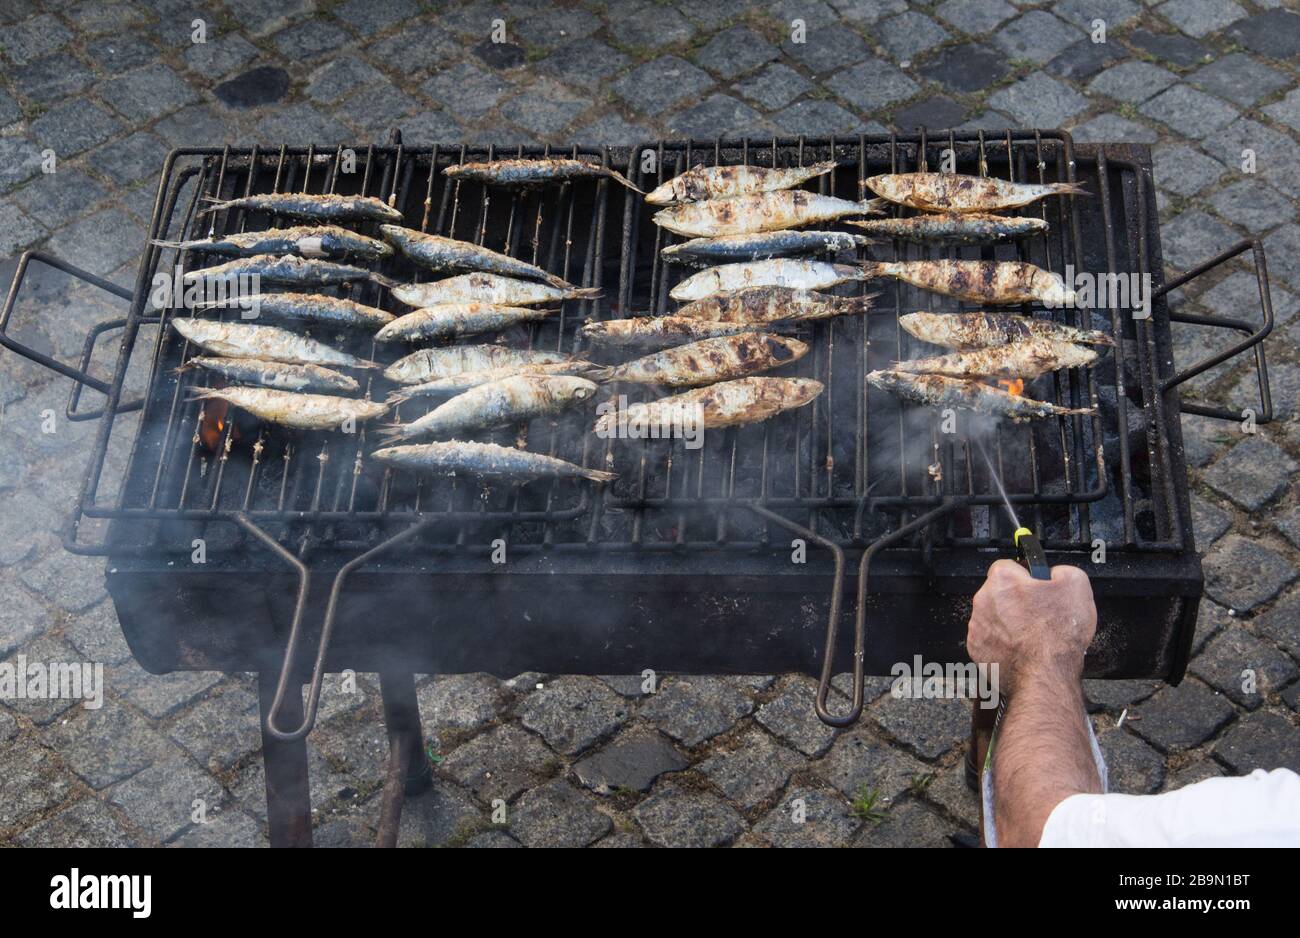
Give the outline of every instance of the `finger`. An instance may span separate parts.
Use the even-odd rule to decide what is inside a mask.
[[[1004,577],[1010,577],[1017,580],[1032,580],[1028,572],[1018,562],[1004,558],[994,561],[988,572],[989,579],[995,576]]]

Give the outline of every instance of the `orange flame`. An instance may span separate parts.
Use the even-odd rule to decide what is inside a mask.
[[[226,417],[230,406],[226,401],[218,400],[210,400],[205,403],[203,417],[199,430],[200,439],[205,448],[213,452],[217,451],[222,445],[222,438],[227,425]],[[232,436],[237,437],[238,432],[236,427],[232,432]]]
[[[1024,384],[1024,379],[998,379],[996,384],[1009,393],[1016,396],[1023,396]]]

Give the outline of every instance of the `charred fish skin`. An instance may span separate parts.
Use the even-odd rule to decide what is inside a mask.
[[[403,214],[378,198],[366,196],[346,196],[334,194],[271,193],[224,200],[204,196],[202,200],[211,203],[203,209],[203,213],[225,210],[264,211],[269,213],[319,221],[353,221],[402,222]]]
[[[1039,338],[1032,338],[1005,345],[952,353],[947,355],[897,362],[892,370],[917,374],[931,374],[962,378],[985,377],[1032,380],[1043,374],[1065,368],[1085,367],[1094,363],[1099,356],[1096,350],[1085,346]]]
[[[644,194],[631,181],[613,169],[581,160],[571,159],[549,158],[545,159],[514,159],[458,164],[446,167],[442,172],[451,179],[466,179],[497,186],[536,186],[582,178],[602,177],[611,179],[639,194]]]
[[[295,286],[325,286],[367,280],[387,286],[393,282],[372,271],[354,266],[290,255],[258,255],[234,259],[226,263],[188,272],[183,275],[183,283],[188,284],[198,283],[213,284],[219,281],[233,282],[255,277],[263,284]]]
[[[382,416],[389,409],[386,404],[352,398],[292,392],[262,387],[229,387],[220,389],[192,389],[197,399],[220,399],[252,414],[261,420],[297,429],[314,430],[331,430]]]
[[[435,271],[452,270],[465,270],[489,272],[507,276],[538,279],[558,288],[569,288],[571,284],[535,265],[474,244],[393,225],[381,225],[380,230],[386,240],[413,261]]]
[[[807,353],[809,346],[797,340],[767,333],[748,332],[739,335],[707,339],[652,354],[614,367],[605,376],[607,380],[651,384],[669,387],[690,387],[743,377],[795,362]]]
[[[670,290],[670,297],[681,302],[699,300],[721,293],[757,287],[783,287],[796,289],[815,290],[830,287],[842,283],[869,279],[871,275],[864,271],[862,266],[783,258],[773,260],[724,265],[705,269],[683,280]]]
[[[360,389],[357,381],[350,376],[318,365],[301,365],[254,359],[199,356],[188,359],[180,369],[200,368],[235,384],[276,389],[293,392],[317,392],[356,393]]]
[[[877,195],[891,202],[919,210],[933,212],[986,213],[1021,207],[1051,195],[1088,195],[1087,190],[1074,183],[1029,184],[1009,182],[1001,179],[950,173],[901,173],[880,175],[867,178],[864,183]]]
[[[751,377],[721,382],[649,402],[633,404],[624,410],[601,414],[593,430],[600,436],[608,436],[620,424],[663,426],[693,409],[700,415],[701,429],[714,429],[762,422],[784,412],[805,406],[822,393],[824,385],[816,380],[801,378]]]
[[[721,336],[735,335],[754,331],[754,324],[745,322],[733,323],[718,322],[682,316],[663,316],[587,322],[578,331],[579,337],[596,347],[612,347],[658,349]]]
[[[899,325],[911,335],[926,342],[963,351],[997,346],[1036,338],[1083,345],[1116,346],[1116,340],[1100,330],[1086,330],[1048,320],[995,312],[942,313],[913,312],[898,317]]]
[[[835,169],[837,164],[834,160],[806,166],[777,169],[743,165],[727,166],[699,166],[691,168],[658,187],[646,196],[646,202],[653,205],[666,205],[674,203],[703,201],[761,192],[789,189]]]
[[[194,250],[239,257],[248,257],[260,255],[295,255],[307,258],[341,260],[356,258],[370,262],[377,262],[392,256],[394,250],[382,241],[333,225],[301,226],[252,232],[238,232],[212,238],[183,241],[152,240],[152,245],[179,250]]]
[[[866,276],[892,276],[918,287],[963,300],[993,305],[1009,305],[1036,301],[1050,307],[1069,306],[1076,302],[1076,293],[1066,287],[1061,276],[1024,262],[941,259],[937,260],[879,262],[863,262]]]
[[[382,342],[453,338],[502,330],[523,322],[538,321],[547,318],[558,310],[529,307],[516,307],[479,303],[447,304],[418,309],[396,319],[376,332],[376,339]]]
[[[212,355],[234,358],[248,358],[292,364],[338,366],[352,368],[376,368],[375,363],[364,360],[315,340],[277,327],[234,322],[220,322],[196,318],[172,318],[170,326],[184,338]]]
[[[606,371],[604,367],[584,360],[574,359],[568,361],[502,366],[479,371],[469,371],[429,380],[418,384],[408,384],[390,394],[388,398],[389,403],[398,403],[418,397],[454,394],[520,374],[551,376],[595,377]]]
[[[385,378],[396,383],[413,385],[469,372],[479,372],[502,367],[567,362],[571,357],[561,353],[507,348],[506,346],[481,344],[419,349],[389,365],[383,372]]]
[[[882,237],[897,238],[917,243],[930,243],[981,244],[1045,233],[1049,226],[1045,220],[1029,216],[1002,216],[978,213],[964,214],[948,212],[907,217],[863,220],[849,220],[845,223]]]
[[[872,244],[871,238],[842,232],[782,230],[778,231],[693,239],[663,248],[661,254],[668,261],[696,266],[706,266],[713,263],[755,261],[794,256],[818,254],[836,254]]]
[[[609,482],[618,477],[614,473],[588,468],[553,457],[489,443],[451,441],[391,446],[375,451],[371,456],[382,464],[415,472],[458,476],[463,475],[524,481],[542,478],[581,478],[599,482]]]
[[[458,303],[479,303],[508,306],[527,306],[543,304],[556,304],[566,300],[587,300],[599,298],[602,291],[598,288],[560,287],[488,273],[470,273],[431,282],[395,285],[390,292],[402,303],[421,308]]]
[[[954,407],[1018,421],[1055,416],[1088,415],[1094,413],[1094,408],[1064,408],[1050,403],[1013,394],[979,381],[928,374],[920,375],[891,370],[879,370],[868,373],[866,380],[873,386],[915,403],[935,407]]]
[[[578,377],[519,374],[470,389],[452,398],[413,422],[394,425],[384,429],[385,441],[408,440],[425,436],[454,437],[458,434],[490,429],[502,426],[525,423],[538,417],[556,414],[595,395],[597,388],[594,382]]]
[[[723,292],[680,306],[674,315],[720,323],[746,323],[755,325],[782,322],[813,321],[837,316],[863,313],[869,311],[876,293],[858,297],[841,297],[807,290],[784,287],[756,287],[740,290]]]
[[[355,328],[376,330],[395,320],[396,316],[383,310],[342,298],[319,294],[285,293],[260,294],[250,297],[236,297],[226,301],[195,303],[195,310],[226,308],[255,308],[260,315]]]
[[[711,237],[772,231],[815,223],[832,221],[848,216],[874,214],[880,211],[880,200],[851,201],[802,190],[778,190],[722,199],[675,204],[656,213],[652,218],[657,225],[684,237]]]

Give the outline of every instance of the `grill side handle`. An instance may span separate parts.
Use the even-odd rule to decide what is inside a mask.
[[[66,410],[66,416],[73,421],[94,419],[103,416],[104,408],[88,411],[77,411],[81,388],[88,387],[107,396],[110,392],[110,384],[89,374],[89,365],[97,339],[104,333],[126,327],[127,319],[119,319],[99,323],[89,331],[84,343],[80,366],[75,368],[18,341],[8,334],[13,311],[31,262],[35,261],[129,302],[134,298],[131,291],[42,251],[28,250],[21,257],[0,314],[0,345],[48,369],[73,379],[74,384]],[[115,414],[140,410],[144,403],[143,397],[118,403]]]
[[[1274,418],[1263,342],[1274,326],[1274,315],[1268,281],[1266,260],[1262,243],[1257,239],[1243,241],[1177,277],[1156,291],[1153,298],[1158,298],[1248,251],[1252,251],[1263,319],[1263,324],[1258,327],[1247,321],[1233,318],[1185,313],[1170,313],[1170,321],[1234,330],[1246,337],[1233,346],[1176,373],[1162,382],[1161,393],[1166,392],[1188,380],[1253,348],[1260,393],[1260,409],[1255,416],[1255,424],[1267,424]],[[1233,421],[1243,420],[1245,411],[1180,402],[1180,412]]]

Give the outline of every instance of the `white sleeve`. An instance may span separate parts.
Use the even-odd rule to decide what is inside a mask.
[[[1043,847],[1300,847],[1300,776],[1286,768],[1267,772],[1259,768],[1246,777],[1214,778],[1158,795],[1077,794],[1063,800],[1050,814],[1038,846]]]

